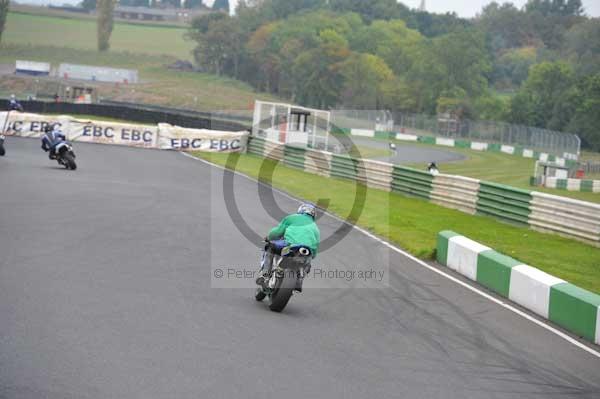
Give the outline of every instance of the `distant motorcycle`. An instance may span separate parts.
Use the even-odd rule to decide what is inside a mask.
[[[76,157],[71,144],[66,141],[63,141],[56,145],[55,149],[56,159],[59,164],[65,166],[67,169],[76,170],[77,166],[75,160]]]
[[[14,95],[12,95],[8,107],[8,111],[6,117],[4,121],[4,125],[0,134],[0,156],[4,156],[6,154],[6,150],[4,145],[5,139],[5,134],[7,126],[9,122],[9,116],[12,111],[23,112],[24,110],[21,104],[16,100]]]
[[[293,294],[293,290],[301,291],[304,277],[310,269],[312,256],[311,251],[307,246],[296,245],[283,248],[280,255],[274,255],[272,271],[264,277],[264,283],[257,288],[255,295],[256,301],[262,301],[268,297],[270,310],[277,312],[281,312],[285,307]]]
[[[431,162],[428,166],[427,169],[430,174],[434,176],[438,175],[440,173],[438,168],[435,162]]]

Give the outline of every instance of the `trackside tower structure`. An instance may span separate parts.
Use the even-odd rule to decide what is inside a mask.
[[[255,103],[253,119],[252,135],[256,137],[261,137],[272,141],[276,141],[280,143],[325,150],[328,148],[331,116],[329,111],[314,109],[283,103],[266,102],[257,100]]]

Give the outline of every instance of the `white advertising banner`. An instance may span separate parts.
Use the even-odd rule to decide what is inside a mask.
[[[59,129],[66,133],[69,127],[70,116],[61,115],[43,115],[11,111],[0,113],[0,128],[3,128],[4,134],[25,137],[41,137],[44,131],[45,126],[49,125],[54,125],[59,127]]]
[[[396,134],[396,138],[397,140],[410,141],[418,141],[418,136],[414,135],[399,133]]]
[[[202,129],[194,129],[184,128],[167,124],[158,124],[159,136],[159,149],[171,149],[181,151],[225,152],[242,152],[246,150],[247,142],[249,133],[247,131],[235,132],[231,132]]]
[[[156,148],[158,141],[158,130],[157,126],[129,124],[101,121],[89,121],[73,119],[70,123],[70,127],[66,132],[68,140],[83,142],[87,142],[148,148]]]
[[[13,112],[0,112],[0,128],[4,127],[5,135],[40,138],[47,124],[57,126],[65,135],[69,141],[107,144],[146,148],[154,148],[184,151],[224,152],[242,152],[246,151],[249,132],[245,131],[235,132],[184,128],[168,124],[148,125],[77,119],[70,116],[62,115],[55,116]]]

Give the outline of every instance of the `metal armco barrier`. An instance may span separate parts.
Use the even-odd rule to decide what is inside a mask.
[[[377,161],[356,159],[327,152],[295,147],[265,140],[261,138],[250,137],[248,152],[262,157],[283,161],[286,165],[301,169],[309,173],[358,181],[376,189],[395,192],[427,200],[442,206],[459,210],[466,213],[490,216],[503,221],[528,226],[533,229],[563,235],[600,247],[600,205],[572,199],[515,188],[508,186],[465,177],[441,174],[434,176],[427,172]]]

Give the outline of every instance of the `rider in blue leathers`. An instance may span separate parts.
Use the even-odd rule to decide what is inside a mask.
[[[22,106],[17,100],[15,95],[13,94],[10,99],[8,105],[9,111],[23,111],[23,107]]]
[[[46,152],[49,152],[49,158],[52,160],[56,159],[55,148],[58,144],[66,140],[66,136],[59,130],[57,125],[47,124],[44,129],[44,133],[41,138],[42,144],[41,148]]]

